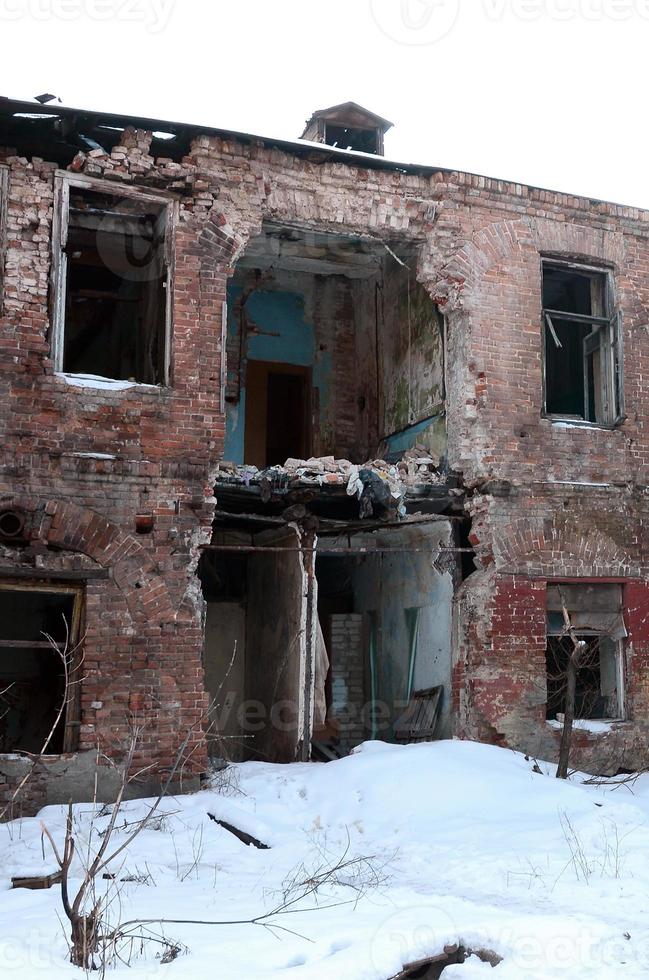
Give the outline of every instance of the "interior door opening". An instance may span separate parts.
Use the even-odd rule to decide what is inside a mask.
[[[247,375],[246,417],[245,434],[245,462],[260,468],[283,464],[289,458],[307,459],[311,452],[310,398],[311,382],[309,369],[295,365],[257,361],[249,361]]]

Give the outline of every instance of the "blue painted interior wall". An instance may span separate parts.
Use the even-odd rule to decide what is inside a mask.
[[[451,721],[451,630],[454,587],[451,573],[438,571],[431,560],[439,543],[447,547],[451,541],[451,523],[440,522],[425,530],[394,531],[383,539],[386,547],[413,547],[412,555],[405,552],[366,556],[353,567],[354,612],[366,613],[374,612],[377,618],[378,631],[375,668],[376,674],[376,697],[388,710],[383,715],[383,726],[377,737],[389,739],[393,737],[392,725],[407,703],[410,660],[409,627],[406,609],[420,609],[419,630],[413,679],[413,691],[440,685],[444,687],[438,732],[439,737],[449,737]]]
[[[224,458],[235,463],[244,463],[246,396],[245,360],[269,361],[312,368],[312,385],[319,393],[314,403],[319,405],[321,425],[328,415],[331,399],[330,384],[332,367],[330,351],[320,351],[315,325],[305,317],[305,297],[300,293],[283,290],[259,289],[250,294],[246,303],[248,330],[245,346],[242,354],[240,395],[237,404],[228,404]],[[231,284],[228,290],[228,333],[230,338],[239,337],[238,305],[243,289],[241,285]]]

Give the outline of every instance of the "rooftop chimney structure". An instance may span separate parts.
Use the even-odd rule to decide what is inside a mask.
[[[357,151],[384,156],[384,135],[393,126],[391,122],[373,113],[354,102],[345,103],[316,111],[307,122],[300,138],[329,145],[341,149]]]

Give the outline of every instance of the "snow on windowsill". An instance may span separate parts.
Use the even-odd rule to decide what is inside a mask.
[[[608,483],[585,481],[569,480],[548,480],[546,485],[569,486],[583,486],[603,488],[609,488],[613,486],[612,484]]]
[[[606,733],[611,731],[614,727],[623,723],[623,719],[603,719],[599,720],[593,719],[575,719],[573,723],[573,730],[580,730],[592,733]],[[555,719],[545,721],[546,724],[552,728],[559,731],[563,729],[563,722]]]
[[[84,452],[76,451],[69,454],[76,458],[86,458],[100,460],[113,460],[117,459],[116,454],[107,453],[90,451]]]
[[[148,391],[161,391],[162,387],[158,385],[154,385],[126,380],[111,379],[100,376],[88,374],[70,374],[63,372],[56,372],[56,376],[60,378],[71,386],[101,390],[105,390],[120,391],[135,388],[144,389]]]

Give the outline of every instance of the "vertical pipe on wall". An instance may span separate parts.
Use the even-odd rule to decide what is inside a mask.
[[[414,684],[414,676],[418,645],[419,627],[421,609],[417,607],[404,609],[408,628],[409,644],[409,663],[406,700],[410,701]]]
[[[377,673],[376,669],[377,647],[377,611],[369,611],[369,656],[370,678],[370,695],[371,699],[370,712],[371,738],[373,741],[377,735],[376,718],[377,688]]]

